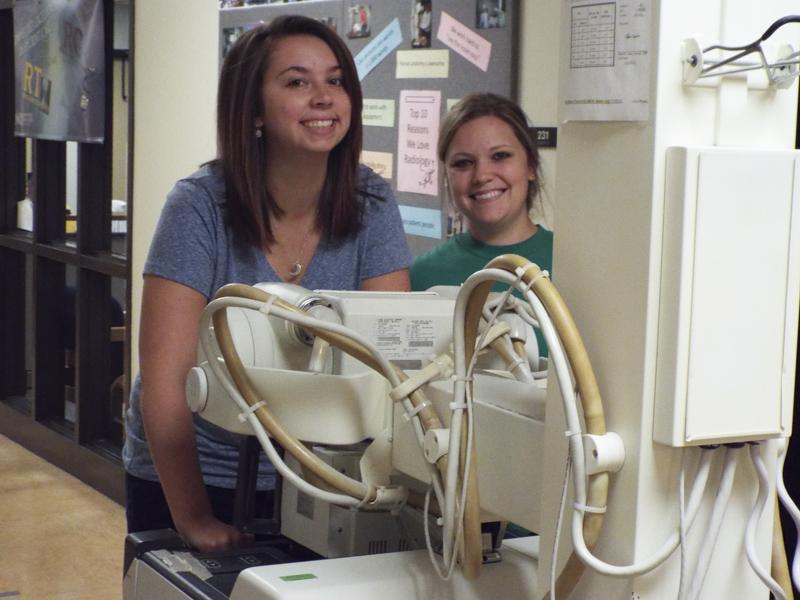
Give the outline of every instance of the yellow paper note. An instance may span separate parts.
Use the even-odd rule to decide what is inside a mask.
[[[361,156],[361,162],[369,167],[379,175],[389,181],[392,177],[393,154],[391,153],[363,150]]]
[[[364,126],[394,127],[395,121],[395,101],[391,99],[369,99],[365,98],[363,101],[362,120]]]
[[[396,51],[396,78],[400,79],[407,78],[447,78],[449,74],[449,49],[437,49],[435,50],[410,50]]]

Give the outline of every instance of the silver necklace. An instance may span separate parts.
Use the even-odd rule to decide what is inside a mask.
[[[289,275],[293,278],[298,276],[302,271],[304,265],[298,260],[294,262],[289,270]]]
[[[304,254],[308,240],[311,237],[313,229],[308,232],[308,234],[304,238],[302,245],[298,254],[298,258],[293,262],[288,272],[290,276],[290,279],[297,278],[303,270],[305,265],[301,261],[304,255]]]

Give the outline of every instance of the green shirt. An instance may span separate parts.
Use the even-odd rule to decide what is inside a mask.
[[[541,269],[552,273],[552,257],[553,233],[539,225],[537,231],[529,238],[519,243],[508,245],[489,245],[474,239],[468,232],[457,235],[414,260],[410,270],[412,291],[422,291],[437,285],[461,285],[473,273],[484,268],[489,261],[502,254],[516,254],[524,257],[538,265]],[[541,356],[547,356],[547,350],[540,331],[536,331]],[[493,291],[503,291],[508,286],[498,283]],[[522,296],[515,290],[515,295]]]
[[[552,271],[552,255],[553,233],[539,226],[536,233],[526,240],[515,244],[498,246],[486,244],[475,239],[468,233],[459,234],[428,252],[416,258],[411,267],[411,286],[413,291],[422,291],[437,285],[460,285],[473,273],[484,268],[489,261],[502,254],[517,254],[535,263],[543,270]],[[498,289],[505,289],[501,284]]]

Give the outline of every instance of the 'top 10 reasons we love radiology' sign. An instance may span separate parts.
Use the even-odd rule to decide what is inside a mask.
[[[432,90],[416,91],[403,90],[400,95],[397,162],[397,185],[399,191],[438,196],[438,164],[436,154],[436,144],[438,132],[441,100],[441,92]]]

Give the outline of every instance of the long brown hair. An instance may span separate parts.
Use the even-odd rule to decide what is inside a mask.
[[[493,116],[505,122],[511,129],[526,152],[528,164],[535,174],[534,180],[529,183],[526,204],[529,211],[540,191],[541,170],[539,153],[528,129],[527,118],[523,110],[515,103],[509,99],[499,95],[490,93],[476,93],[465,96],[452,107],[443,120],[440,129],[437,147],[438,159],[444,163],[448,149],[457,131],[465,124],[480,117]]]
[[[362,93],[353,59],[345,43],[327,26],[313,19],[296,15],[278,17],[269,23],[247,31],[238,38],[225,57],[219,78],[217,113],[218,162],[222,167],[226,186],[228,218],[232,228],[249,242],[264,247],[274,242],[270,218],[281,216],[283,212],[267,189],[265,164],[267,159],[263,138],[255,137],[255,124],[264,112],[262,97],[263,80],[271,54],[277,41],[290,36],[309,35],[319,38],[332,50],[341,68],[343,85],[351,104],[350,127],[344,138],[329,154],[326,179],[322,188],[317,220],[323,239],[329,242],[337,242],[353,235],[360,229],[362,221],[362,206],[357,196],[358,164],[362,146]]]

